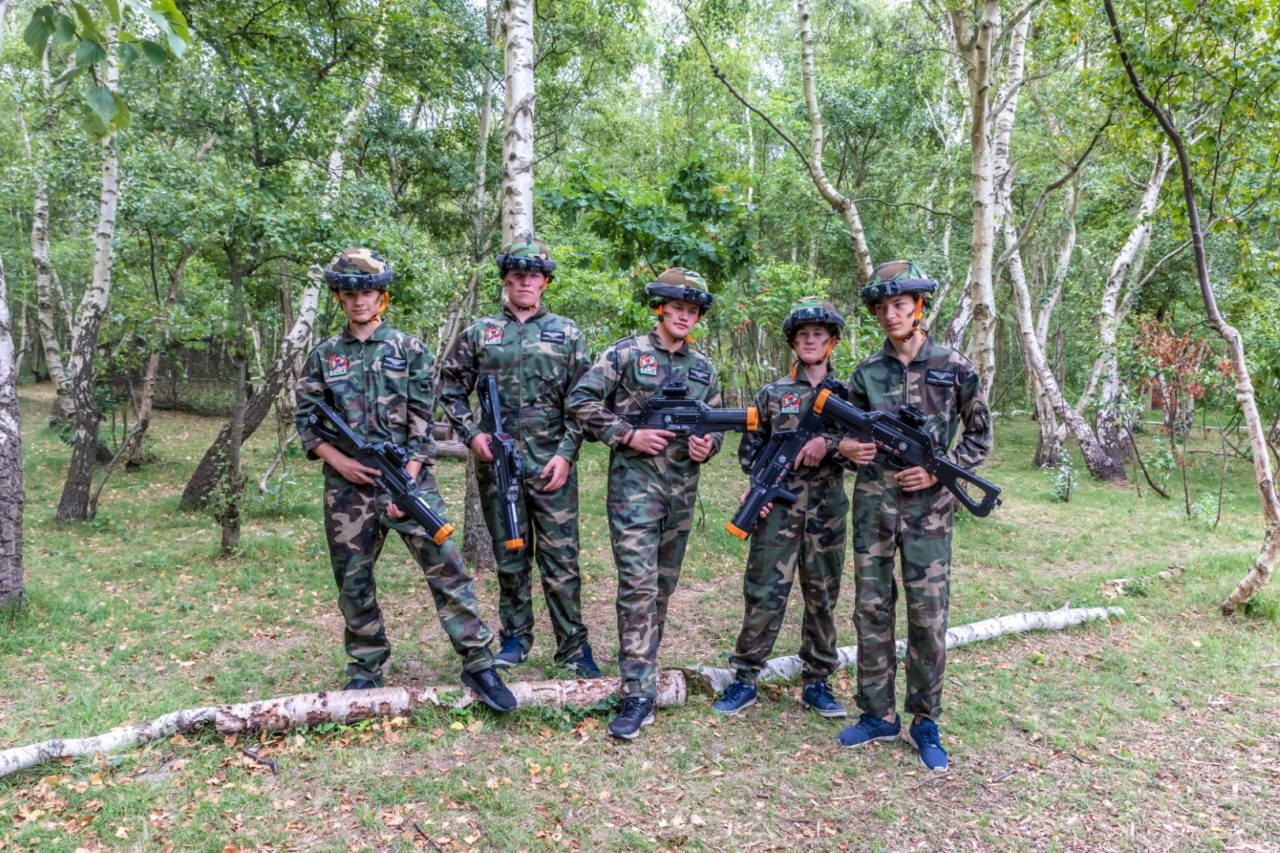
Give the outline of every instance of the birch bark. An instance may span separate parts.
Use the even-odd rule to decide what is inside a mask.
[[[75,414],[75,438],[67,477],[54,519],[59,523],[88,519],[91,484],[97,449],[100,415],[94,395],[94,361],[102,318],[106,312],[112,283],[113,251],[112,241],[117,213],[119,174],[115,135],[111,133],[102,141],[103,159],[98,223],[94,238],[95,248],[92,281],[81,300],[77,314],[67,370],[71,381]],[[104,71],[105,86],[113,93],[118,87],[119,70],[115,49],[109,49]],[[117,32],[115,27],[108,25],[105,39],[114,48]]]
[[[21,447],[21,420],[17,395],[18,366],[12,339],[12,317],[10,313],[3,259],[0,259],[0,608],[20,602],[24,594],[24,563],[23,514],[25,499]],[[0,27],[5,13],[0,6]]]
[[[501,215],[503,244],[509,243],[514,236],[533,232],[534,140],[534,110],[535,98],[534,75],[533,2],[529,0],[502,0],[502,26],[505,37],[505,85]]]

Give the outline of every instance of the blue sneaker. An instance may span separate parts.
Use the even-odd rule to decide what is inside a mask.
[[[591,646],[585,642],[582,647],[581,657],[563,664],[564,668],[574,673],[578,678],[588,680],[600,679],[603,674],[594,660]]]
[[[908,729],[906,739],[918,752],[921,764],[927,769],[934,771],[946,771],[948,767],[948,757],[940,742],[940,738],[936,722],[927,718],[919,722],[914,722]]]
[[[900,719],[895,715],[894,722],[890,723],[880,718],[863,713],[856,724],[845,729],[837,736],[840,744],[846,747],[859,747],[872,742],[897,739],[901,732],[901,726]]]
[[[847,717],[847,711],[833,696],[825,679],[819,679],[806,685],[802,693],[802,701],[822,717],[829,718],[842,718]]]
[[[494,666],[505,668],[511,667],[521,664],[527,659],[528,654],[518,637],[504,641],[498,654],[494,656]]]
[[[714,711],[727,715],[735,715],[756,702],[757,694],[757,689],[754,684],[738,679],[728,686],[717,699],[712,707]]]

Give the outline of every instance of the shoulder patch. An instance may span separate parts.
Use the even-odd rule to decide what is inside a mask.
[[[343,355],[335,353],[329,355],[326,372],[328,376],[333,377],[348,375],[350,366],[349,359]]]
[[[384,370],[405,370],[407,367],[407,359],[402,357],[388,355],[383,357],[382,364]]]
[[[793,392],[784,392],[780,399],[780,414],[798,414],[800,410],[800,400],[798,395]]]
[[[482,335],[482,344],[486,346],[500,345],[503,340],[504,326],[494,323],[489,323],[485,328]]]
[[[564,343],[566,339],[566,333],[562,330],[541,330],[541,342]]]
[[[926,383],[930,385],[943,386],[953,386],[956,382],[956,375],[955,371],[931,368],[926,371]]]
[[[712,377],[710,371],[698,369],[691,369],[688,373],[688,378],[692,381],[706,385],[710,384]]]
[[[653,354],[645,352],[639,355],[637,361],[637,370],[640,375],[649,375],[656,376],[658,372],[658,363],[656,358]]]

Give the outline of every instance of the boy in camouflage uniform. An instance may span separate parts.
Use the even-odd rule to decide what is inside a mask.
[[[714,368],[706,357],[691,348],[686,338],[713,300],[701,276],[689,270],[672,267],[645,288],[659,317],[651,333],[624,338],[607,348],[568,396],[567,409],[588,434],[610,446],[607,506],[613,552],[619,575],[617,606],[622,709],[609,726],[610,735],[623,739],[634,739],[641,727],[653,722],[657,676],[657,655],[664,627],[667,603],[677,584],[692,519],[700,467],[718,451],[723,435],[680,435],[667,430],[635,429],[621,416],[640,413],[646,401],[668,383],[684,383],[690,397],[718,407],[721,395]]]
[[[444,359],[441,403],[445,414],[481,463],[476,468],[484,514],[494,545],[500,588],[501,648],[494,663],[511,667],[525,661],[533,642],[532,561],[536,552],[545,600],[557,643],[555,661],[584,678],[600,678],[582,619],[579,550],[577,477],[574,465],[582,439],[581,427],[564,413],[564,397],[588,366],[584,336],[575,322],[547,311],[541,300],[556,267],[543,243],[529,234],[504,247],[496,259],[504,287],[500,312],[475,320],[461,335]],[[525,545],[517,550],[506,550],[504,530],[505,495],[499,493],[491,464],[492,423],[481,425],[469,406],[469,397],[482,374],[496,376],[503,428],[518,442],[524,471],[517,510]]]
[[[802,701],[823,717],[842,718],[848,714],[831,693],[826,680],[838,667],[835,615],[844,561],[848,501],[843,476],[847,462],[838,451],[836,436],[814,435],[796,457],[796,467],[784,486],[799,497],[794,504],[771,504],[753,532],[743,584],[745,614],[731,664],[737,671],[737,680],[728,686],[713,705],[715,711],[733,716],[756,702],[756,680],[776,642],[797,570],[805,607],[800,655],[804,662]],[[754,400],[761,417],[759,430],[743,437],[738,459],[747,474],[774,434],[795,429],[829,375],[829,358],[845,326],[844,319],[828,300],[810,296],[793,305],[783,324],[784,334],[797,357],[788,374],[761,388]]]
[[[849,748],[899,737],[902,727],[895,710],[895,608],[898,592],[893,576],[894,553],[900,549],[908,626],[905,711],[914,718],[904,737],[917,750],[922,764],[930,770],[945,770],[949,764],[937,730],[945,663],[954,497],[920,466],[898,471],[877,460],[875,445],[845,438],[839,450],[859,467],[854,493],[855,624],[858,637],[857,702],[862,718],[838,737]],[[908,260],[880,265],[860,296],[887,335],[883,349],[856,366],[849,382],[849,402],[865,410],[896,411],[905,404],[914,405],[928,417],[924,426],[940,447],[950,448],[959,431],[960,440],[948,458],[969,470],[983,462],[992,447],[992,423],[976,371],[964,356],[934,341],[920,326],[923,311],[937,285]]]
[[[432,357],[419,340],[396,330],[380,318],[387,305],[392,269],[374,252],[363,249],[346,249],[334,258],[324,276],[349,321],[343,331],[318,345],[310,354],[296,390],[298,429],[309,459],[323,459],[325,530],[345,628],[345,648],[349,657],[347,690],[380,687],[391,650],[377,600],[373,568],[389,530],[396,530],[425,574],[442,625],[465,665],[461,680],[492,708],[504,712],[514,710],[517,702],[496,672],[489,649],[492,636],[479,615],[470,577],[466,573],[451,541],[437,547],[423,528],[400,510],[377,484],[378,470],[364,466],[312,432],[306,419],[318,403],[327,403],[368,441],[391,441],[403,447],[408,455],[407,469],[434,510],[444,511],[431,469],[436,448],[431,436],[432,396]]]

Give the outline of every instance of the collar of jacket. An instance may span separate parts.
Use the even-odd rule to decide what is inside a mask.
[[[672,350],[668,350],[663,344],[657,334],[656,328],[647,335],[649,341],[655,349],[669,352],[674,355],[690,355],[690,350],[687,340],[682,339],[676,349]]]
[[[924,341],[917,353],[910,363],[917,363],[926,361],[933,355],[933,351],[936,345],[930,335],[926,332]],[[882,350],[882,354],[901,363],[897,352],[889,338],[886,338]]]
[[[393,328],[387,321],[383,320],[377,326],[369,337],[365,341],[367,342],[391,340],[395,332]],[[349,324],[343,328],[342,337],[343,342],[348,343],[356,343],[360,341],[351,332]]]

